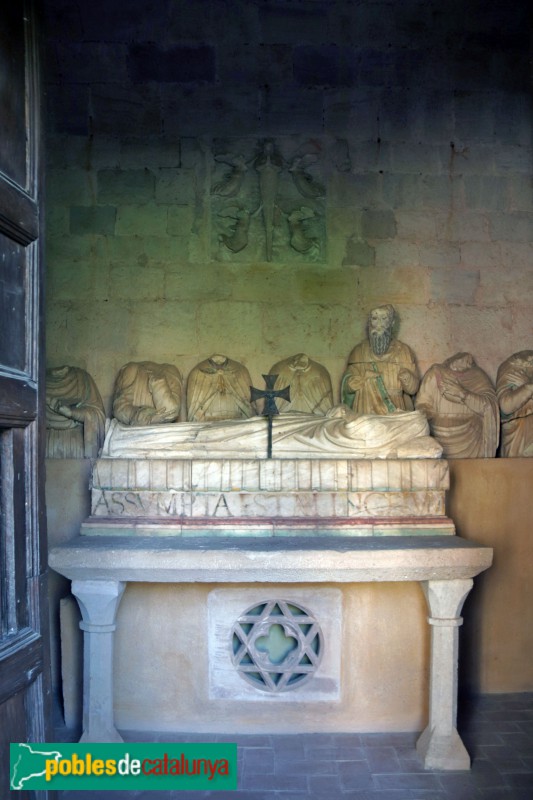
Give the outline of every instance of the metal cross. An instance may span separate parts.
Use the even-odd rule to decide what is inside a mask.
[[[267,458],[272,458],[272,426],[273,416],[277,415],[280,413],[276,405],[276,398],[284,399],[290,401],[290,385],[280,390],[275,390],[274,385],[279,375],[268,374],[263,376],[266,386],[266,390],[260,390],[252,386],[250,387],[251,393],[251,401],[254,402],[260,399],[264,398],[264,405],[262,415],[268,417],[268,435]]]

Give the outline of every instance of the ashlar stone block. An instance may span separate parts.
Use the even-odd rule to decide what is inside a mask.
[[[168,217],[168,211],[166,207],[147,202],[140,205],[120,205],[117,210],[116,235],[157,236],[163,236],[167,233]]]
[[[452,275],[449,270],[439,270],[435,269],[430,271],[430,299],[434,301],[452,303],[474,305],[480,281],[480,271],[455,270]]]
[[[375,262],[375,248],[364,241],[352,237],[347,240],[346,245],[345,254],[342,262],[344,266],[351,265],[363,267],[372,266]]]
[[[332,45],[324,47],[300,46],[293,49],[293,67],[295,80],[302,85],[326,85],[333,86],[338,83],[339,73],[339,54],[337,46]]]
[[[173,205],[187,205],[194,202],[195,196],[195,172],[192,170],[188,170],[172,168],[162,168],[157,170],[156,175],[156,181],[155,198],[157,203]]]
[[[113,170],[105,169],[98,172],[97,179],[98,201],[112,203],[119,205],[145,204],[154,198],[155,190],[155,175],[151,170],[145,169]]]
[[[186,236],[190,233],[194,219],[194,210],[192,206],[184,205],[170,207],[168,211],[168,224],[167,231],[169,235]]]
[[[139,137],[160,135],[162,131],[162,125],[159,88],[155,84],[151,84],[134,87],[129,83],[125,85],[109,83],[110,84],[96,84],[91,91],[92,126],[91,134],[121,137],[130,137],[133,131]]]
[[[215,79],[215,51],[213,47],[208,45],[188,46],[177,45],[165,48],[153,43],[145,44],[137,43],[130,46],[128,65],[134,83],[143,83],[149,81],[156,81],[160,83],[189,83],[202,82],[213,83]]]

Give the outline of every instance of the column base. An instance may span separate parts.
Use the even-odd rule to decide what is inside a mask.
[[[428,770],[447,770],[454,771],[469,770],[471,764],[469,755],[456,729],[454,729],[448,734],[439,733],[436,729],[432,729],[428,726],[418,739],[416,746],[417,752],[424,762],[424,768]]]
[[[118,732],[115,727],[98,727],[85,730],[84,731],[79,741],[81,743],[85,742],[90,743],[123,743],[124,741]]]

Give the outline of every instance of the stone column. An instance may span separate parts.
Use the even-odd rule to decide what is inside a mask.
[[[80,742],[122,742],[123,740],[115,728],[113,710],[113,635],[116,627],[115,622],[117,610],[125,587],[125,583],[113,580],[72,580],[72,592],[78,601],[82,616],[80,627],[84,632],[83,689],[83,732]]]
[[[428,725],[417,741],[417,751],[424,760],[424,768],[435,770],[466,770],[470,768],[470,757],[457,731],[458,651],[458,629],[463,620],[459,615],[465,599],[473,585],[472,579],[461,579],[457,580],[432,580],[420,582],[426,597],[430,613],[428,621],[431,626],[429,721]]]

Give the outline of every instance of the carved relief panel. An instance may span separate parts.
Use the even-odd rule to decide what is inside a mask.
[[[214,141],[211,180],[211,235],[212,257],[218,260],[284,262],[288,261],[323,262],[326,254],[324,158],[320,144],[315,141],[301,141],[274,139],[223,139]]]

